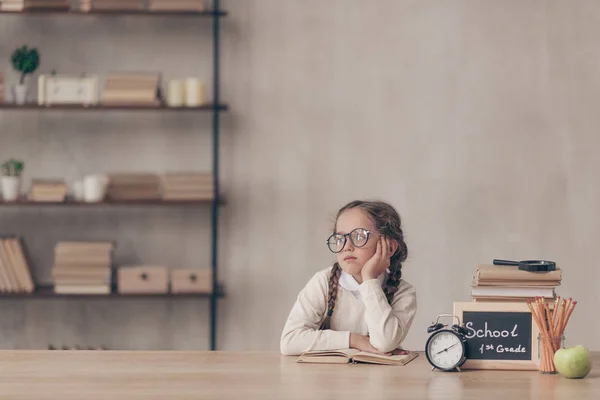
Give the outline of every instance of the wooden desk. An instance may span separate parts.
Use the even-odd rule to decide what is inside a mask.
[[[373,399],[482,399],[486,400],[557,399],[600,399],[600,353],[594,353],[595,368],[584,380],[570,380],[558,375],[547,375],[534,371],[467,371],[460,373],[432,372],[423,354],[406,366],[396,367],[357,364],[341,365],[295,364],[295,357],[283,357],[276,353],[252,352],[135,352],[104,351],[0,351],[0,399],[40,400],[139,399],[175,400],[184,399],[313,399],[330,398]]]

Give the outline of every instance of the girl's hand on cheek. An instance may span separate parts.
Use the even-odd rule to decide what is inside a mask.
[[[385,271],[390,266],[390,241],[382,235],[377,242],[376,253],[366,262],[361,271],[361,274],[363,282],[371,279],[375,279]]]

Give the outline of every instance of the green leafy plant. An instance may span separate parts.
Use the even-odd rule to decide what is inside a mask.
[[[12,54],[11,60],[13,65],[14,69],[20,72],[20,84],[23,84],[26,76],[27,75],[32,73],[39,67],[40,61],[38,50],[34,48],[29,48],[25,45],[16,49]]]
[[[24,168],[24,162],[20,160],[12,159],[11,159],[2,164],[2,170],[4,175],[7,176],[20,176]]]

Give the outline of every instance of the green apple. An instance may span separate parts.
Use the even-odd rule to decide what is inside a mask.
[[[583,378],[590,372],[592,365],[590,353],[584,346],[579,345],[574,347],[561,349],[557,350],[554,356],[554,362],[558,372],[562,375],[568,378]]]

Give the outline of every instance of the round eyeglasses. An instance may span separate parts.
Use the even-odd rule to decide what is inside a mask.
[[[341,234],[339,233],[333,234],[327,239],[326,243],[331,252],[338,253],[342,251],[346,243],[347,237],[349,237],[351,242],[354,246],[359,248],[365,246],[369,239],[371,232],[363,228],[357,228],[352,231],[346,234]]]

